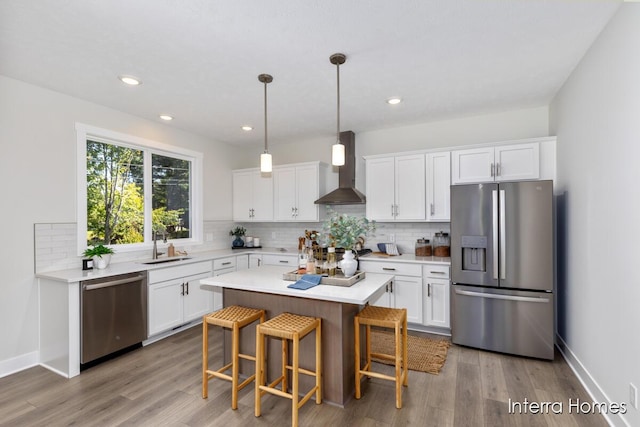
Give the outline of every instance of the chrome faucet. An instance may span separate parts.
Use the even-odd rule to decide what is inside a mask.
[[[152,235],[153,239],[153,248],[152,257],[153,259],[157,259],[159,255],[161,255],[165,253],[163,252],[158,252],[157,247],[157,240],[158,232],[154,231],[153,231]],[[167,243],[166,237],[166,233],[162,232],[163,243]]]

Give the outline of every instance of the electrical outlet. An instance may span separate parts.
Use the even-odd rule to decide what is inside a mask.
[[[631,405],[636,409],[638,409],[638,391],[636,387],[633,383],[630,383],[629,388],[629,400]]]
[[[395,234],[390,234],[388,235],[389,237],[389,241],[390,243],[394,243],[395,241]]]

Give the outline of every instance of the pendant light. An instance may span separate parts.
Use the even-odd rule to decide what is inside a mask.
[[[272,156],[268,152],[267,125],[267,84],[273,82],[273,77],[268,74],[260,74],[257,79],[264,84],[264,152],[260,156],[260,171],[263,173],[268,173],[272,172]]]
[[[330,56],[330,62],[336,66],[337,74],[337,120],[336,143],[332,147],[332,166],[343,166],[345,163],[345,147],[340,140],[340,77],[339,66],[345,63],[346,59],[345,55],[341,53],[336,53]]]

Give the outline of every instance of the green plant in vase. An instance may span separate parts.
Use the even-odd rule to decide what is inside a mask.
[[[114,252],[114,250],[101,244],[99,244],[92,247],[93,248],[88,248],[84,251],[83,255],[88,258],[92,258],[93,262],[93,266],[98,269],[103,269],[107,267],[110,262],[111,256]]]
[[[233,240],[232,245],[234,247],[244,247],[244,242],[242,238],[246,233],[246,229],[244,227],[238,226],[237,226],[229,232],[229,236],[233,236],[237,237]]]
[[[328,209],[329,218],[323,223],[323,231],[327,234],[332,246],[346,249],[345,253],[341,262],[340,267],[346,277],[352,276],[355,272],[357,267],[357,263],[354,258],[353,249],[358,242],[362,243],[367,235],[375,230],[376,226],[375,221],[371,221],[364,217],[338,213],[332,209]]]

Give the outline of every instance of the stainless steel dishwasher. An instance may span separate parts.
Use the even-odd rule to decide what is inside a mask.
[[[84,281],[80,282],[81,338],[81,364],[86,364],[123,349],[138,345],[147,338],[147,278],[146,271]]]

